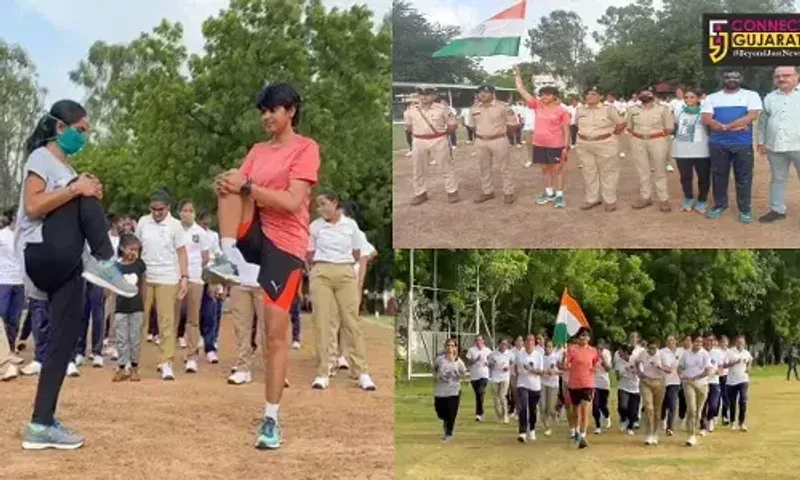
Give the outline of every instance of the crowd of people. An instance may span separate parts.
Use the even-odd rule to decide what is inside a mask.
[[[469,378],[475,398],[475,421],[486,421],[484,405],[486,391],[490,387],[497,421],[508,425],[510,418],[518,421],[517,439],[521,443],[536,441],[537,421],[543,425],[539,429],[546,438],[552,436],[554,428],[565,418],[568,425],[570,438],[578,448],[588,447],[588,433],[593,420],[595,436],[609,432],[613,425],[609,403],[614,373],[617,393],[617,424],[622,434],[632,436],[642,430],[645,445],[658,446],[660,433],[672,437],[678,430],[678,421],[685,431],[687,446],[693,446],[720,426],[728,426],[734,431],[747,432],[747,416],[749,375],[753,360],[743,335],[738,335],[732,345],[726,336],[692,334],[683,338],[680,346],[676,336],[642,341],[636,332],[612,354],[604,340],[591,342],[591,330],[583,328],[565,345],[557,346],[543,335],[519,337],[509,346],[510,339],[501,339],[496,350],[489,349],[480,335],[461,357],[456,337],[447,340],[444,353],[435,359],[433,367],[435,380],[434,403],[437,416],[443,423],[443,441],[452,441],[460,402],[462,380]]]
[[[314,141],[295,132],[301,117],[301,96],[288,84],[266,85],[256,102],[269,140],[253,145],[241,166],[216,178],[218,232],[212,229],[211,207],[198,217],[194,201],[174,202],[167,188],[160,188],[149,197],[148,213],[134,222],[133,215],[106,216],[102,203],[104,192],[101,180],[89,173],[76,173],[69,160],[84,148],[90,127],[84,107],[70,100],[58,101],[38,123],[27,144],[27,158],[19,206],[6,210],[0,236],[0,315],[3,319],[0,352],[3,379],[39,375],[34,410],[23,437],[23,449],[76,449],[84,445],[85,437],[63,426],[54,416],[64,376],[78,376],[87,356],[94,368],[103,368],[106,357],[116,364],[111,382],[139,381],[150,376],[140,370],[143,339],[158,346],[158,371],[163,381],[175,381],[178,361],[186,375],[198,373],[202,350],[208,364],[217,364],[222,304],[227,302],[236,337],[236,359],[227,382],[235,386],[250,383],[255,351],[262,351],[266,381],[264,414],[257,433],[256,448],[278,449],[282,440],[277,411],[287,380],[288,350],[300,348],[300,312],[303,284],[307,284],[314,329],[317,377],[311,383],[314,389],[328,389],[330,375],[348,369],[361,390],[377,389],[369,374],[359,316],[368,264],[378,255],[357,223],[355,203],[342,201],[334,192],[315,192],[320,164],[320,149]],[[21,368],[21,353],[31,333],[36,347],[31,363]],[[319,217],[311,222],[312,201]],[[22,312],[27,314],[18,333]]]
[[[639,196],[631,202],[636,211],[656,205],[662,212],[672,212],[667,176],[677,165],[682,193],[681,211],[699,213],[710,219],[719,219],[728,208],[728,184],[733,170],[739,222],[752,222],[752,189],[756,142],[758,154],[768,159],[771,171],[769,210],[758,219],[765,224],[786,218],[785,189],[792,164],[800,175],[800,149],[798,71],[795,67],[777,67],[774,72],[775,90],[762,98],[756,92],[742,88],[743,72],[732,70],[723,74],[721,90],[708,95],[697,87],[678,86],[673,95],[644,88],[627,100],[606,93],[605,102],[598,88],[586,89],[582,98],[572,95],[566,98],[555,86],[542,86],[534,97],[528,90],[516,66],[516,91],[522,99],[512,106],[496,99],[494,85],[480,85],[473,105],[457,114],[454,108],[438,102],[436,88],[419,85],[415,99],[410,99],[404,115],[409,151],[413,164],[413,207],[428,202],[427,178],[430,164],[440,164],[449,203],[459,202],[458,181],[447,139],[452,147],[460,123],[466,128],[468,145],[475,145],[471,155],[478,157],[481,194],[473,200],[479,204],[495,198],[493,170],[500,170],[504,202],[512,205],[516,200],[509,149],[529,145],[525,166],[539,165],[544,188],[536,204],[566,208],[564,166],[568,159],[578,158],[584,185],[583,211],[603,205],[608,213],[617,210],[617,186],[622,165],[628,160],[635,166],[639,185]]]

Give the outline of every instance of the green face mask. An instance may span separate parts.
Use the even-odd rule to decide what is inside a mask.
[[[75,155],[81,150],[82,150],[86,143],[86,136],[74,127],[69,127],[61,133],[56,139],[59,146],[67,155]]]

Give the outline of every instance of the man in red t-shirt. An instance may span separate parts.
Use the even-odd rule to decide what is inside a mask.
[[[591,411],[594,391],[594,370],[600,359],[596,350],[589,345],[590,336],[590,330],[582,327],[577,334],[577,344],[569,346],[565,359],[564,366],[569,372],[568,394],[576,414],[577,434],[575,439],[578,443],[580,449],[588,446],[586,438]]]

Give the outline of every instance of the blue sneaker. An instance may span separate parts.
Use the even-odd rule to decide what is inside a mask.
[[[91,256],[84,257],[84,271],[82,275],[85,280],[102,288],[112,291],[118,295],[127,298],[135,298],[139,293],[138,285],[134,285],[130,283],[124,278],[119,269],[117,262],[110,260],[101,261]]]
[[[74,450],[82,447],[85,443],[85,438],[77,434],[62,426],[57,420],[52,426],[48,426],[31,423],[27,426],[22,444],[22,448],[26,450],[42,450],[47,449]]]
[[[707,202],[704,202],[698,201],[693,209],[697,212],[703,215],[705,215],[707,211],[708,206]]]
[[[682,203],[681,210],[683,211],[690,212],[694,209],[695,205],[695,203],[694,199],[690,198],[685,198]]]
[[[706,215],[707,218],[717,220],[715,219],[719,219],[722,216],[726,209],[724,208],[716,207],[708,212]]]
[[[543,192],[537,200],[536,203],[539,205],[544,205],[548,203],[553,202],[557,199],[556,198],[555,194],[549,195],[548,196],[547,192]]]
[[[750,224],[752,221],[752,214],[749,212],[745,213],[740,211],[739,216],[739,221],[744,224]]]
[[[207,283],[219,283],[227,285],[240,285],[239,275],[237,266],[223,254],[203,268],[202,279]]]
[[[281,431],[275,419],[268,417],[264,417],[259,427],[255,448],[262,450],[275,450],[280,448],[281,442]]]
[[[556,209],[557,208],[565,208],[565,202],[563,196],[556,196],[555,200],[554,200]]]

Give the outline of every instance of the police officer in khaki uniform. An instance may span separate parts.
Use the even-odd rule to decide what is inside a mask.
[[[435,163],[443,166],[444,170],[445,189],[450,203],[455,203],[459,201],[457,180],[448,135],[456,131],[457,127],[457,122],[450,109],[436,102],[437,98],[437,91],[435,87],[425,86],[418,86],[416,90],[419,104],[411,108],[405,120],[406,131],[411,131],[413,138],[412,150],[414,199],[410,202],[412,206],[420,205],[428,200],[427,191],[427,169],[429,164]]]
[[[652,191],[654,185],[662,213],[671,211],[667,186],[666,169],[670,147],[669,138],[674,129],[674,119],[669,107],[656,102],[652,91],[646,89],[639,92],[638,98],[642,103],[629,109],[626,115],[626,122],[628,131],[631,135],[631,152],[639,177],[641,198],[632,204],[634,209],[642,209],[652,205]]]
[[[613,105],[603,105],[599,91],[595,88],[590,88],[585,93],[585,104],[578,106],[576,111],[577,141],[576,151],[582,166],[585,194],[585,203],[581,206],[581,210],[589,210],[605,202],[605,210],[609,212],[616,210],[617,186],[620,171],[619,146],[618,135],[625,130],[625,121]]]
[[[509,204],[515,203],[514,188],[510,166],[510,145],[508,141],[508,135],[516,131],[519,125],[517,117],[509,105],[495,99],[495,87],[491,85],[483,85],[478,88],[478,102],[472,107],[471,112],[473,119],[476,139],[475,143],[479,159],[482,194],[475,199],[475,203],[482,203],[495,198],[494,191],[492,168],[495,163],[499,163],[503,185],[504,203]]]

